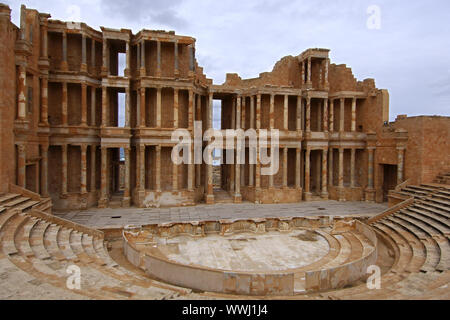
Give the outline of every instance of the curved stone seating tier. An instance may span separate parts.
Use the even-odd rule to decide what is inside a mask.
[[[368,266],[375,263],[377,256],[377,239],[375,233],[364,223],[346,218],[333,220],[328,217],[302,218],[285,218],[263,219],[207,221],[191,223],[174,223],[144,226],[135,228],[131,226],[123,230],[123,242],[124,254],[132,264],[142,269],[151,276],[169,283],[198,290],[232,294],[261,296],[266,295],[289,295],[334,289],[347,286],[366,277]],[[281,270],[249,271],[215,268],[193,263],[181,263],[170,258],[157,248],[159,241],[166,242],[175,237],[184,236],[200,239],[213,234],[226,237],[239,233],[245,233],[257,237],[271,231],[286,233],[302,229],[313,230],[316,234],[324,237],[329,246],[328,252],[318,260],[303,266]],[[302,250],[300,244],[298,250]]]

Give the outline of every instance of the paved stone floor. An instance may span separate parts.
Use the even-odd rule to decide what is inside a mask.
[[[55,211],[54,214],[80,224],[96,228],[113,228],[122,227],[126,225],[140,225],[173,222],[181,222],[226,219],[240,219],[262,217],[286,217],[309,216],[372,216],[381,212],[387,208],[387,203],[382,204],[363,202],[341,202],[331,200],[327,201],[319,201],[305,202],[290,204],[266,204],[262,205],[253,203],[231,204],[200,205],[189,207],[159,208],[110,208],[104,209],[92,208],[81,211],[59,212]]]

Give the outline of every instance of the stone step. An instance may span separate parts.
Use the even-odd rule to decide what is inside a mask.
[[[424,231],[431,237],[435,240],[440,250],[440,259],[439,263],[436,267],[437,270],[446,270],[450,265],[450,247],[449,242],[447,238],[441,236],[437,231],[437,230],[431,227],[426,223],[420,220],[413,219],[409,216],[398,214],[398,216],[408,221]]]
[[[408,209],[415,209],[412,211],[416,211],[419,213],[423,213],[427,212],[428,214],[435,215],[439,217],[441,217],[445,219],[449,219],[450,217],[450,213],[442,210],[437,209],[433,207],[425,205],[422,203],[414,203],[414,204],[408,207]]]
[[[394,217],[390,216],[383,221],[387,224],[405,239],[410,247],[411,247],[413,252],[413,256],[411,260],[407,270],[411,272],[419,272],[424,264],[426,259],[426,255],[425,248],[421,241],[417,237],[416,235],[412,234],[408,231],[400,224],[398,222]]]
[[[437,203],[428,198],[428,199],[421,200],[420,204],[421,203],[425,205],[430,206],[431,206],[437,209],[447,212],[449,211],[449,208],[448,208]]]
[[[64,255],[66,259],[75,262],[73,263],[78,263],[79,259],[78,259],[76,254],[73,251],[70,245],[70,236],[71,232],[74,232],[73,229],[66,228],[62,228],[58,234],[57,240],[59,249]]]
[[[362,244],[358,237],[352,232],[347,232],[342,234],[350,244],[351,248],[351,251],[349,256],[345,262],[343,264],[348,263],[356,260],[362,257],[362,256],[364,249]]]
[[[422,266],[421,271],[429,272],[430,271],[435,271],[436,266],[439,264],[440,256],[440,250],[436,242],[429,234],[425,232],[415,225],[409,220],[403,217],[397,216],[390,218],[400,225],[406,230],[417,237],[422,243],[425,248],[426,258],[424,263]]]
[[[25,197],[19,196],[4,202],[2,205],[7,208],[13,208],[19,205],[19,204],[23,204],[25,202],[29,200],[29,198]]]
[[[66,258],[64,254],[60,251],[57,238],[58,238],[58,234],[61,230],[61,226],[53,224],[46,229],[44,236],[44,245],[49,255],[54,259],[59,260],[57,261],[66,260]]]
[[[418,214],[414,212],[405,210],[401,210],[400,212],[401,214],[405,214],[414,219],[418,221],[420,221],[427,224],[438,231],[434,234],[436,235],[449,236],[449,232],[450,230],[447,226],[443,225],[437,220],[433,218],[419,214]]]
[[[4,203],[12,200],[21,196],[19,194],[7,193],[6,194],[2,194],[0,197],[0,204],[2,207]]]
[[[39,203],[39,201],[35,201],[30,199],[26,201],[15,207],[15,209],[21,210],[22,211],[26,211],[30,209],[35,205]]]
[[[339,242],[340,248],[339,254],[333,260],[328,263],[323,265],[320,269],[327,269],[339,266],[345,263],[350,258],[352,249],[351,244],[343,235],[339,234],[338,235],[334,235],[334,236],[337,240]]]
[[[450,229],[450,220],[446,217],[442,217],[441,215],[429,212],[425,210],[418,209],[414,207],[407,207],[409,208],[401,209],[400,212],[408,212],[412,214],[415,214],[422,215],[431,219],[433,219]]]

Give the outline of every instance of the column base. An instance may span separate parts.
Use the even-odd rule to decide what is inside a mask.
[[[141,66],[140,71],[141,72],[139,72],[141,77],[145,77],[146,76],[146,72],[145,68],[142,68]]]
[[[177,79],[180,75],[180,73],[178,69],[177,68],[174,72],[175,79],[176,77]]]
[[[213,204],[215,203],[214,196],[213,194],[206,194],[205,196],[205,200],[206,204]]]
[[[88,193],[86,192],[82,193],[81,192],[79,200],[80,202],[80,207],[82,210],[86,210],[88,207]]]
[[[365,201],[368,202],[375,202],[375,198],[376,190],[374,189],[366,189],[365,192]]]
[[[108,200],[107,198],[101,198],[100,200],[99,198],[98,204],[98,208],[107,208],[108,206],[109,201]]]
[[[312,199],[312,193],[310,192],[304,192],[303,195],[304,201],[311,201]]]
[[[337,189],[338,201],[342,202],[345,201],[346,201],[345,194],[345,189],[342,187],[338,187]]]
[[[61,63],[60,67],[62,71],[68,71],[69,67],[68,69],[68,63],[65,61],[61,62]]]
[[[240,194],[234,194],[233,197],[233,202],[236,203],[242,203],[242,195]]]
[[[321,198],[325,200],[328,200],[329,198],[329,193],[327,192],[322,192],[321,194]]]
[[[130,197],[125,197],[123,198],[121,203],[122,207],[130,207],[131,200]]]
[[[88,69],[87,66],[87,64],[81,64],[80,71],[81,72],[85,72],[86,73]]]

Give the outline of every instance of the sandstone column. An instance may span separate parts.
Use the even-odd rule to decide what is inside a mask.
[[[334,185],[333,182],[334,178],[333,180],[333,150],[335,149],[331,148],[330,147],[329,156],[329,171],[328,169],[329,177],[328,176],[329,183],[328,181],[329,186],[333,186]]]
[[[328,199],[327,180],[327,167],[328,151],[327,149],[323,149],[322,158],[322,192],[321,194],[322,198],[327,199]]]
[[[102,146],[101,149],[101,196],[99,202],[99,207],[106,207],[108,201],[107,180],[107,148]]]
[[[353,189],[355,186],[355,156],[356,150],[353,148],[351,148],[351,156],[350,173],[350,185]]]
[[[351,131],[354,132],[356,131],[356,98],[353,98],[352,101],[351,118]]]
[[[241,200],[240,186],[241,182],[240,175],[241,165],[240,165],[238,160],[240,157],[240,153],[236,148],[236,155],[235,174],[235,187],[234,202],[240,202]]]
[[[125,89],[125,127],[129,128],[130,126],[130,113],[131,105],[130,98],[131,100],[130,94],[130,90],[128,86]]]
[[[274,101],[275,96],[276,95],[272,94],[270,96],[270,109],[269,113],[270,125],[270,129],[273,129],[274,127],[274,121],[275,123],[274,114]]]
[[[45,76],[42,76],[41,83],[41,122],[44,126],[48,126],[48,78],[45,74]]]
[[[140,89],[140,105],[139,103],[140,109],[140,127],[145,127],[146,125],[146,88],[142,87]]]
[[[137,149],[138,155],[138,161],[137,166],[138,164],[138,168],[136,171],[138,176],[136,180],[138,184],[138,190],[143,192],[146,188],[145,181],[145,171],[146,173],[145,166],[146,161],[145,156],[145,145],[140,145]]]
[[[235,120],[236,129],[240,129],[241,127],[241,96],[238,95],[236,99],[236,122]]]
[[[330,109],[329,120],[330,122],[329,131],[332,132],[334,131],[334,99],[331,99],[330,102]]]
[[[399,184],[403,182],[403,176],[404,158],[404,154],[405,148],[403,147],[397,147],[398,155],[397,174],[397,184]]]
[[[310,132],[311,130],[310,126],[311,120],[310,122],[311,108],[311,98],[309,97],[307,97],[306,102],[307,100],[306,107],[306,132]]]
[[[173,192],[177,192],[178,190],[178,165],[173,162],[172,163],[172,190]]]
[[[188,92],[188,128],[192,130],[194,126],[194,120],[195,116],[194,111],[194,93],[192,89],[189,89]]]
[[[19,80],[17,90],[18,96],[17,101],[18,99],[18,110],[17,114],[19,120],[25,120],[26,116],[26,101],[27,97],[26,86],[26,69],[25,65],[20,64],[22,65],[19,65]]]
[[[108,126],[109,120],[108,122],[107,117],[108,111],[107,113],[108,105],[107,92],[107,88],[106,86],[102,86],[102,127],[104,127]]]
[[[254,96],[250,96],[250,129],[255,129],[255,111]],[[249,169],[249,186],[254,186],[254,174],[255,164],[251,164],[249,160],[249,165],[248,163]],[[249,147],[249,151],[250,153],[250,149]]]
[[[284,95],[284,110],[283,108],[284,114],[283,125],[283,129],[287,131],[288,129],[288,95]]]
[[[325,89],[328,89],[329,87],[328,75],[329,73],[329,66],[330,60],[328,57],[325,61],[325,65],[324,78]]]
[[[283,175],[282,182],[283,188],[287,188],[288,186],[288,165],[288,149],[289,148],[285,147],[283,149]]]
[[[91,126],[96,126],[96,87],[92,86],[91,87]]]
[[[310,157],[311,151],[308,147],[306,150],[305,163],[305,171],[304,184],[305,200],[309,200],[310,192]]]
[[[157,88],[156,105],[156,124],[157,128],[161,128],[161,107],[162,99],[161,94],[162,88],[160,87]]]
[[[297,97],[297,101],[296,118],[296,128],[298,132],[301,131],[301,116],[302,110],[301,112],[302,104],[302,98],[299,94]]]
[[[87,146],[86,144],[82,144],[81,147],[81,179],[80,188],[81,194],[86,194],[87,192],[87,155],[86,157],[87,151]]]
[[[145,40],[142,40],[141,43],[140,48],[141,46],[140,60],[141,64],[140,69],[140,76],[142,77],[146,76],[146,72],[145,57]]]
[[[212,153],[211,151],[208,155],[208,163],[206,164],[207,176],[206,174],[207,179],[206,200],[206,204],[210,204],[214,203],[213,184],[213,178],[212,157]],[[207,128],[210,129],[212,128],[212,123],[213,101],[213,93],[210,92],[209,95],[207,109]]]
[[[64,144],[62,146],[62,190],[61,192],[62,196],[66,196],[67,194],[67,189],[68,177],[67,173],[68,165],[67,159],[68,145]]]
[[[87,85],[84,81],[82,84],[81,82],[81,126],[87,126]]]
[[[179,69],[178,52],[178,42],[179,41],[175,40],[174,45],[174,73],[175,77],[178,77],[179,75]]]
[[[86,56],[87,58],[86,45],[86,36],[83,32],[82,35],[82,59],[80,71],[83,72],[87,72],[87,61]]]
[[[91,66],[93,70],[91,71],[94,71],[96,64],[96,55],[95,50],[96,42],[94,38],[92,38],[91,41]]]
[[[156,75],[157,77],[161,77],[161,41],[158,40],[156,41],[157,45],[157,53],[156,60],[157,58],[156,65],[157,65],[156,70]]]
[[[328,131],[328,99],[324,99],[323,104],[323,131],[327,133]]]
[[[339,148],[339,173],[338,184],[339,182],[338,199],[339,201],[343,201],[345,200],[344,187],[344,150],[343,148]]]
[[[173,126],[174,128],[178,128],[178,115],[179,103],[178,99],[179,97],[179,93],[177,88],[174,88],[173,107],[173,118],[174,118],[173,122]]]
[[[40,167],[41,173],[41,181],[40,179],[41,185],[41,192],[42,197],[49,197],[48,190],[48,150],[49,146],[46,144],[42,144],[41,146],[40,144],[41,154],[41,169]]]
[[[131,148],[128,147],[124,148],[125,158],[125,165],[124,190],[123,205],[125,206],[129,206],[130,204],[130,154],[130,149]]]
[[[96,147],[95,145],[91,145],[90,147],[91,155],[91,192],[95,192],[96,190]]]
[[[345,108],[345,100],[346,99],[342,98],[340,100],[340,126],[339,130],[340,132],[344,132],[345,130],[344,126]]]
[[[295,173],[295,187],[296,189],[300,189],[301,185],[301,161],[300,163],[301,157],[301,150],[300,148],[296,148],[296,157],[295,162],[296,166]]]
[[[67,33],[64,31],[63,30],[62,37],[63,35],[62,53],[62,58],[61,67],[62,71],[68,71],[67,53]]]
[[[156,192],[161,192],[161,145],[157,145],[156,148]]]
[[[274,175],[272,174],[270,175],[269,176],[269,188],[273,188],[274,184]],[[275,159],[273,157],[273,150],[274,149],[270,148],[270,153],[271,161],[275,161]]]
[[[188,184],[188,190],[191,191],[194,189],[194,180],[193,176],[194,174],[194,148],[193,144],[191,144],[190,155],[189,160],[190,158],[190,162],[188,165],[188,178],[187,176]]]
[[[19,144],[18,147],[18,157],[17,162],[18,170],[17,183],[19,187],[25,188],[26,186],[26,149],[25,144]]]
[[[241,130],[242,128],[245,132],[246,126],[246,120],[245,122],[246,116],[246,97],[244,96],[245,97],[241,97]]]
[[[310,85],[312,84],[311,79],[311,75],[312,71],[311,66],[311,57],[308,57],[308,63],[307,78],[307,84]]]
[[[258,145],[258,149],[256,157],[255,174],[255,189],[258,190],[260,189],[261,183],[261,175],[260,158],[259,147]]]
[[[131,75],[131,58],[130,47],[130,43],[127,39],[126,44],[126,67],[124,71],[124,76],[126,77],[130,77]]]
[[[63,82],[62,85],[62,125],[67,126],[68,122],[68,99],[67,82]]]
[[[369,147],[368,150],[368,189],[373,189],[374,187],[374,154],[375,148],[373,147]]]
[[[238,100],[233,98],[232,100],[231,115],[231,127],[232,129],[236,129],[236,101]]]

